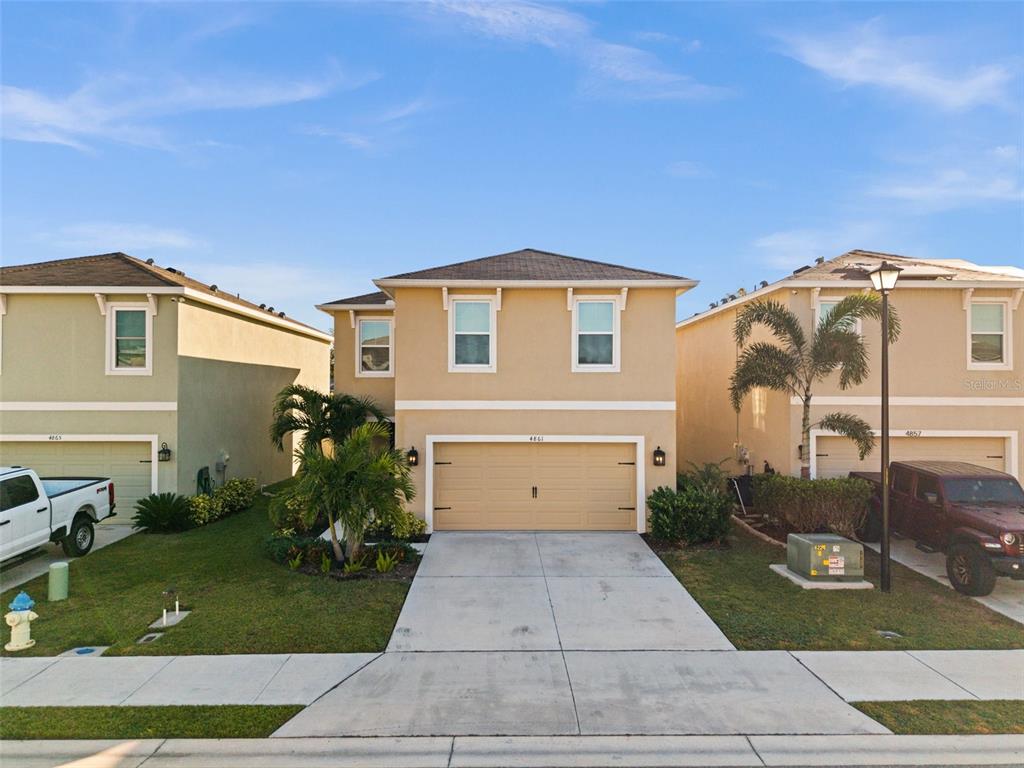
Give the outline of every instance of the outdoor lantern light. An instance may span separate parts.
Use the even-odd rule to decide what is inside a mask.
[[[407,453],[407,459],[410,466],[418,466],[418,452],[413,446]]]
[[[161,447],[158,452],[158,460],[161,462],[166,462],[170,460],[172,453],[166,442],[162,442]]]
[[[666,453],[658,446],[653,453],[653,462],[654,466],[665,466],[666,462]]]
[[[881,472],[882,512],[880,583],[881,591],[887,593],[891,590],[889,491],[889,369],[888,360],[889,336],[889,317],[888,294],[896,285],[901,269],[885,261],[869,274],[874,290],[880,292],[882,301],[881,314],[881,345],[880,349],[881,367]]]

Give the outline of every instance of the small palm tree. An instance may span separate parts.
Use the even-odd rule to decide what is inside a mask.
[[[340,562],[344,557],[337,534],[336,522],[340,522],[345,534],[349,559],[358,557],[366,527],[375,517],[391,515],[416,496],[410,468],[403,452],[390,446],[390,428],[382,422],[367,422],[356,427],[343,439],[335,444],[331,455],[327,455],[310,443],[297,452],[301,462],[294,493],[308,502],[308,514],[314,519],[322,516],[327,518],[335,557]]]
[[[270,429],[270,438],[278,450],[284,450],[284,437],[290,433],[296,432],[301,433],[300,450],[310,445],[319,450],[324,440],[341,441],[354,429],[372,418],[384,423],[387,417],[371,398],[335,393],[323,393],[315,389],[299,385],[288,385],[278,394],[273,407],[273,419]]]
[[[867,318],[878,319],[881,315],[881,301],[876,294],[859,293],[845,297],[837,303],[829,314],[822,316],[809,341],[798,318],[789,308],[775,300],[759,300],[747,305],[738,313],[734,329],[735,341],[743,348],[756,325],[764,325],[779,343],[755,342],[742,349],[730,382],[730,395],[733,406],[738,413],[746,394],[755,388],[761,387],[800,397],[803,406],[802,421],[801,477],[810,475],[810,413],[813,385],[838,369],[841,390],[862,383],[869,373],[867,349],[861,336],[855,329],[856,320]],[[873,449],[874,438],[869,424],[857,416],[843,413],[828,413],[814,426],[843,435],[856,442],[861,460]],[[900,324],[897,314],[890,307],[889,324],[889,340],[894,343],[899,337]]]

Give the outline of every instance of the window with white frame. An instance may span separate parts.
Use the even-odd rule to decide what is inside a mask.
[[[573,304],[572,372],[619,372],[619,299],[607,297],[574,297]]]
[[[823,320],[830,316],[832,312],[842,299],[844,297],[829,297],[825,298],[819,298],[817,302],[817,313],[815,327]],[[847,319],[840,325],[844,328],[862,335],[862,324],[860,318],[856,319]]]
[[[107,353],[106,370],[107,374],[148,375],[152,374],[152,315],[147,304],[119,304],[107,303]]]
[[[393,377],[393,320],[389,318],[362,318],[357,321],[356,375],[362,377]]]
[[[450,327],[449,354],[449,370],[453,372],[496,372],[496,303],[492,298],[452,299],[450,301],[449,323]]]
[[[968,341],[969,367],[976,369],[1007,369],[1011,367],[1008,322],[1008,302],[997,300],[973,300],[969,308],[969,328]]]

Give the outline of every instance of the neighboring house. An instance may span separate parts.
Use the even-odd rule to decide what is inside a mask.
[[[394,413],[397,444],[418,457],[414,473],[418,494],[410,508],[426,520],[431,530],[488,529],[511,530],[645,530],[645,496],[658,485],[675,485],[674,330],[676,296],[696,283],[674,276],[528,249],[375,280],[380,292],[319,305],[335,318],[337,391],[372,396]]]
[[[677,325],[678,454],[682,462],[726,461],[730,472],[743,472],[747,465],[737,459],[745,452],[754,471],[761,472],[765,461],[781,473],[799,475],[801,401],[779,392],[759,389],[747,397],[738,416],[730,405],[728,388],[738,351],[732,335],[738,310],[754,300],[771,299],[785,304],[803,320],[806,332],[843,296],[871,289],[868,273],[885,259],[904,269],[890,299],[902,322],[901,339],[890,347],[890,394],[891,460],[956,459],[998,469],[1024,478],[1021,451],[1024,414],[1024,270],[1014,267],[985,267],[961,260],[928,260],[853,250],[837,258],[797,270],[781,281],[727,299]],[[859,415],[877,429],[880,425],[880,324],[872,320],[860,323],[869,351],[870,376],[864,384],[842,391],[836,374],[813,388],[812,424],[827,412],[841,411]],[[878,446],[862,463],[851,440],[813,430],[810,449],[812,476],[844,476],[851,470],[879,470]],[[770,338],[762,329],[751,341]]]
[[[208,468],[214,484],[231,477],[250,476],[265,484],[291,475],[291,446],[279,453],[268,438],[273,398],[284,385],[295,383],[327,389],[331,336],[283,315],[187,277],[177,270],[117,253],[0,268],[0,465],[25,465],[44,475],[112,476],[122,519],[131,517],[133,501],[152,492],[196,493],[198,470]],[[162,461],[160,449],[170,448],[170,458]]]

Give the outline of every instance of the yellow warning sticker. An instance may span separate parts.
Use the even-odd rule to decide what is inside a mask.
[[[810,571],[810,575],[813,576],[817,576],[818,574],[817,570],[815,569],[811,569]]]

